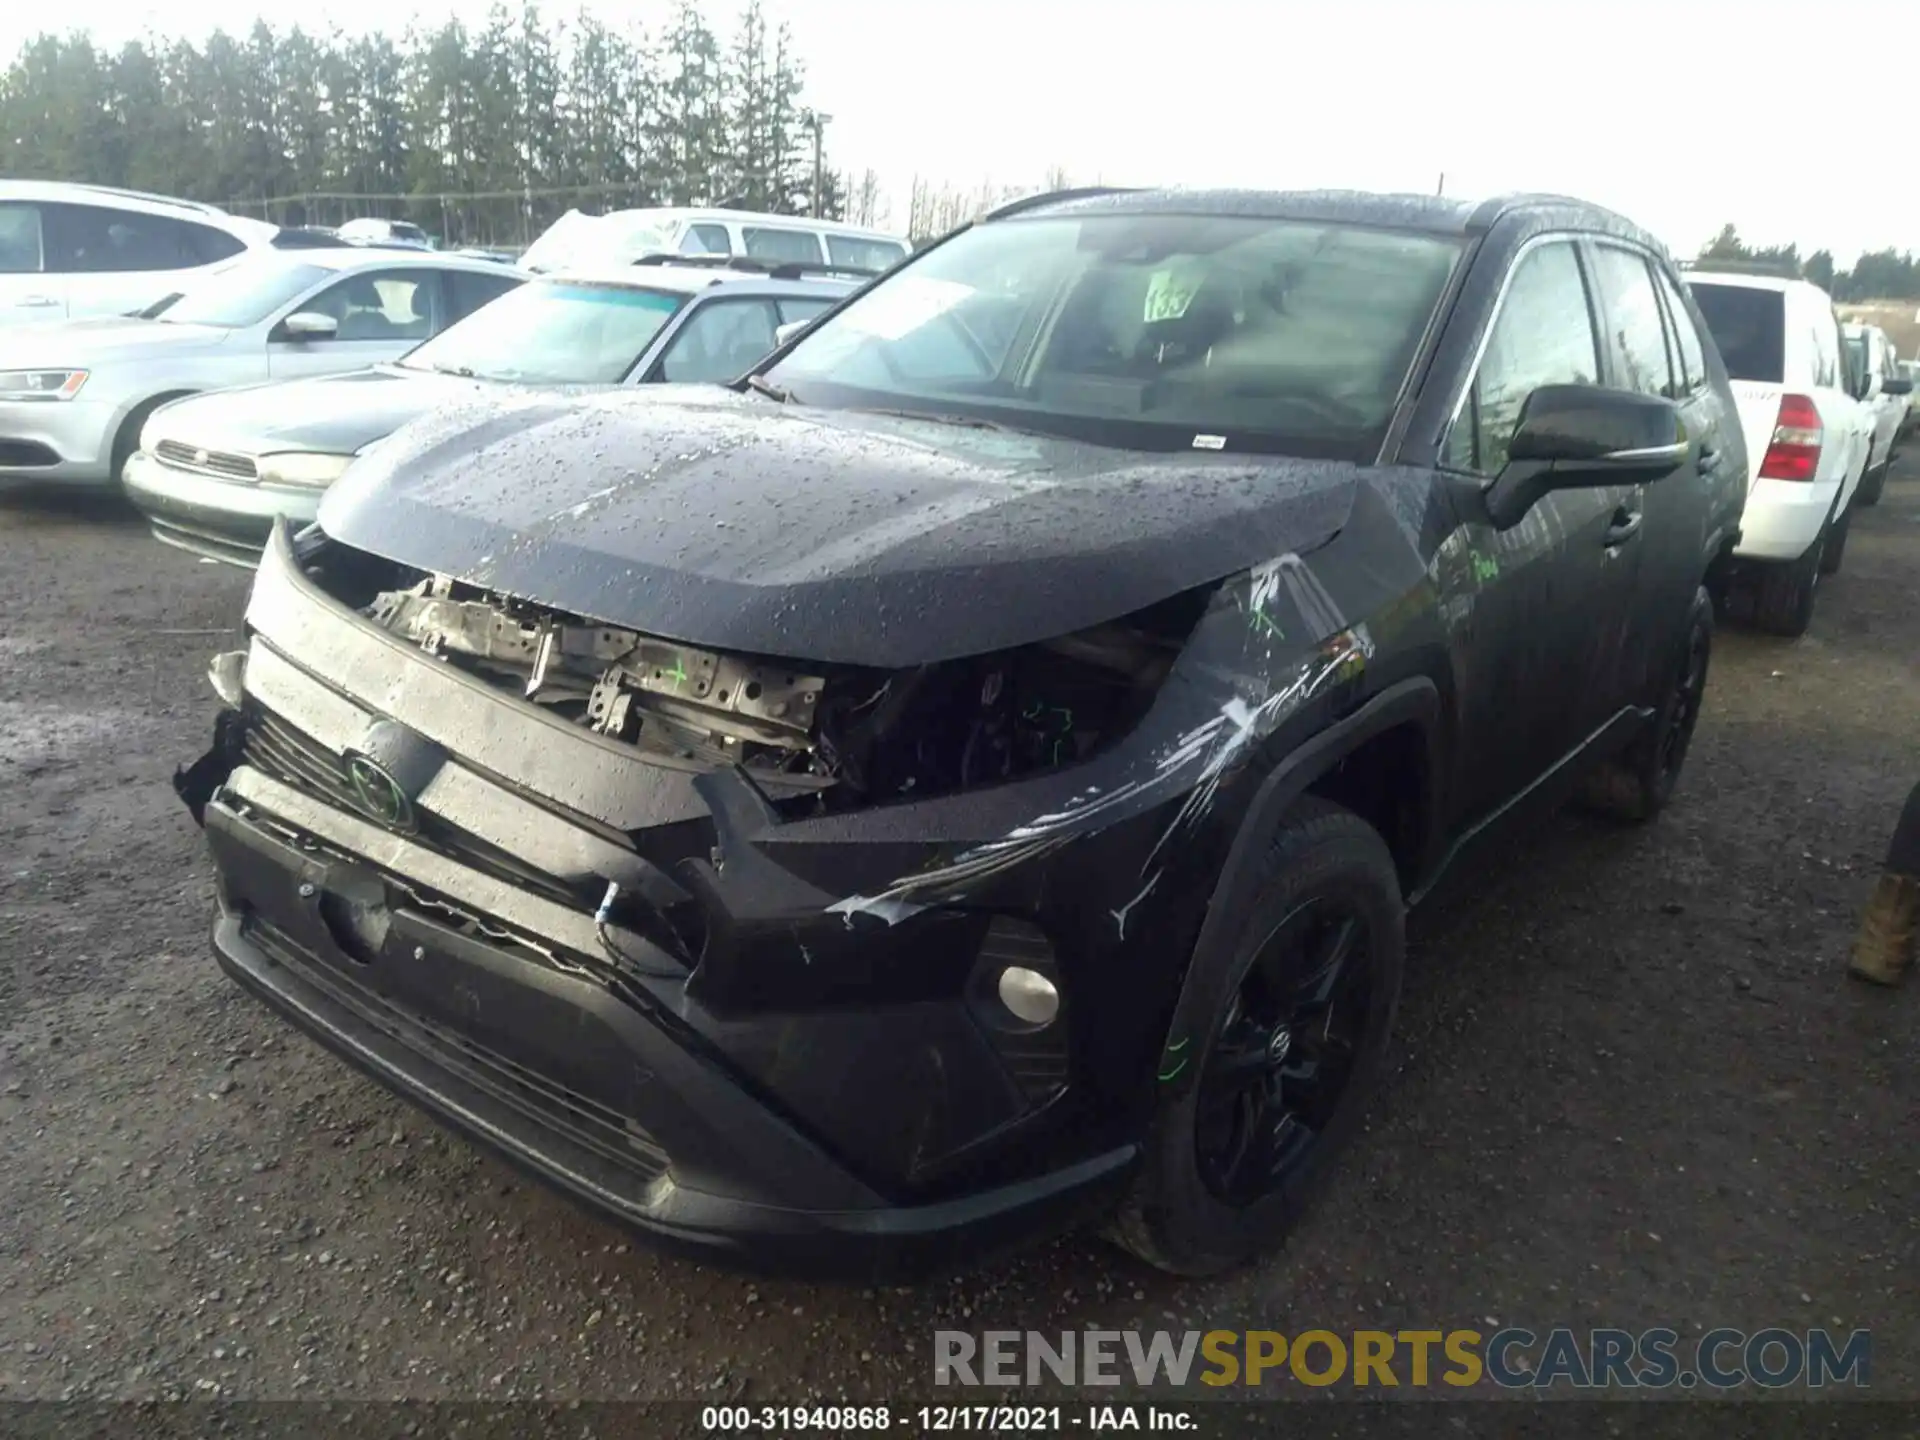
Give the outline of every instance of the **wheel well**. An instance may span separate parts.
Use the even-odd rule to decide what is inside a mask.
[[[1420,726],[1405,722],[1371,736],[1315,780],[1306,792],[1340,805],[1362,817],[1382,836],[1393,858],[1404,892],[1410,891],[1417,882],[1428,829],[1431,794],[1427,745]]]
[[[138,445],[139,433],[145,422],[160,405],[196,393],[190,390],[180,390],[155,396],[135,406],[126,417],[116,434],[111,455],[114,482],[120,479],[119,473]]]

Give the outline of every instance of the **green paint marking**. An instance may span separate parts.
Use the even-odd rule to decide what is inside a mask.
[[[1188,1062],[1186,1058],[1182,1058],[1179,1063],[1170,1070],[1158,1075],[1158,1080],[1163,1083],[1170,1081],[1183,1071]]]
[[[1498,560],[1490,555],[1474,552],[1471,557],[1476,580],[1483,582],[1498,578],[1500,571]]]
[[[675,688],[679,690],[688,677],[684,669],[682,658],[676,654],[674,669],[667,674],[675,683]]]
[[[1169,1044],[1167,1049],[1170,1054],[1177,1053],[1185,1049],[1190,1042],[1190,1037],[1184,1037],[1177,1043]]]
[[[1286,638],[1284,630],[1263,610],[1250,611],[1250,627],[1256,631],[1263,631],[1282,642]]]

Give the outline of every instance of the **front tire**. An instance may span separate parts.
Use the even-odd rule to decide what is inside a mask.
[[[1629,823],[1650,823],[1665,807],[1675,792],[1697,722],[1707,681],[1714,628],[1713,602],[1705,586],[1697,590],[1678,664],[1668,678],[1652,725],[1627,751],[1601,765],[1589,779],[1581,798],[1587,808]]]
[[[1351,811],[1311,796],[1297,805],[1266,848],[1246,922],[1231,946],[1202,959],[1189,981],[1193,1030],[1170,1037],[1156,1081],[1161,1091],[1147,1139],[1144,1167],[1108,1231],[1112,1239],[1157,1268],[1189,1277],[1219,1273],[1279,1244],[1303,1212],[1329,1162],[1349,1141],[1377,1074],[1398,1002],[1404,952],[1403,904],[1394,862],[1380,834]]]

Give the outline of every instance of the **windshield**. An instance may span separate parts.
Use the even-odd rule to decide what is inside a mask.
[[[1131,448],[1241,450],[1357,456],[1377,444],[1460,250],[1451,239],[1341,224],[1187,215],[1099,215],[1003,221],[963,232],[868,292],[807,336],[766,377],[801,402],[978,419]]]
[[[1784,380],[1785,301],[1780,291],[1750,286],[1691,281],[1689,287],[1732,379],[1777,384]]]
[[[162,323],[191,324],[238,328],[259,324],[299,294],[334,273],[323,267],[297,262],[279,262],[264,256],[260,264],[243,266],[209,278],[171,304],[157,318]]]
[[[612,284],[570,280],[533,282],[517,287],[415,349],[400,362],[405,368],[432,370],[494,380],[555,385],[617,383],[627,375],[649,343],[686,301],[686,295]]]

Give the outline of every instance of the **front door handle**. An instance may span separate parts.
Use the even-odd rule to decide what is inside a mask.
[[[1710,473],[1718,468],[1722,462],[1724,454],[1722,450],[1708,447],[1703,445],[1699,452],[1697,459],[1697,466],[1699,473],[1704,474]]]
[[[1640,529],[1645,513],[1622,506],[1615,513],[1606,534],[1605,545],[1610,549],[1622,545],[1635,536]]]
[[[60,303],[55,297],[34,295],[21,298],[16,304],[21,308],[34,307],[53,307]]]

